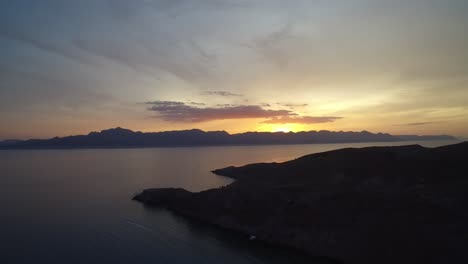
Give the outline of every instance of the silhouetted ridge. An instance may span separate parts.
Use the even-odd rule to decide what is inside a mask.
[[[16,144],[22,142],[21,140],[2,140],[4,141],[0,141],[0,147],[3,146],[8,146]]]
[[[209,146],[232,145],[261,145],[286,144],[340,143],[367,142],[386,142],[410,140],[451,140],[456,139],[450,136],[394,136],[389,134],[379,133],[374,134],[367,131],[357,132],[308,131],[308,132],[287,133],[279,132],[249,132],[237,134],[230,134],[225,131],[210,131],[206,132],[198,129],[187,130],[144,133],[118,127],[111,129],[103,130],[100,132],[92,132],[87,135],[60,137],[44,140],[37,139],[0,144],[0,148],[85,148],[140,147],[167,147],[190,146]]]
[[[106,130],[102,130],[101,132],[92,132],[88,135],[94,135],[111,136],[125,136],[132,135],[136,133],[142,133],[140,132],[133,132],[132,130],[126,129],[119,127],[115,128],[109,129]]]

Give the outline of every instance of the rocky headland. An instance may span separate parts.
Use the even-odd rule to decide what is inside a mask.
[[[234,178],[235,182],[225,187],[194,193],[181,189],[147,189],[133,198],[148,205],[165,207],[174,212],[189,217],[254,236],[259,240],[295,248],[306,252],[312,256],[321,256],[330,261],[361,264],[373,263],[468,263],[468,150],[468,142],[435,148],[425,148],[418,145],[391,147],[350,148],[309,155],[283,163],[263,163],[215,170],[214,173]]]

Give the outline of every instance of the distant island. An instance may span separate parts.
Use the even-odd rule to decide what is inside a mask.
[[[418,145],[391,147],[350,148],[309,155],[283,163],[261,163],[215,170],[214,173],[238,179],[233,183],[220,188],[194,193],[181,189],[147,189],[133,198],[149,206],[161,206],[179,214],[243,233],[246,237],[302,250],[324,263],[342,263],[361,264],[468,263],[467,245],[468,241],[468,142],[435,148],[425,148]]]
[[[225,131],[210,131],[206,132],[198,129],[176,131],[156,132],[143,133],[139,131],[135,132],[131,130],[118,127],[97,132],[92,132],[87,135],[82,135],[62,137],[57,137],[49,139],[9,140],[0,142],[0,149],[17,149],[66,148],[128,148],[161,147],[204,146],[251,145],[299,144],[340,143],[379,142],[412,141],[435,140],[457,140],[454,136],[443,135],[422,136],[414,135],[392,135],[385,133],[372,133],[367,131],[355,132],[312,131],[302,132],[250,132],[235,134],[230,134]]]

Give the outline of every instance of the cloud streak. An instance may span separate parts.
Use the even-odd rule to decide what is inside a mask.
[[[295,108],[307,107],[309,105],[306,103],[277,103],[277,105],[290,108],[294,109]]]
[[[272,124],[313,124],[326,123],[333,122],[339,119],[341,119],[344,117],[336,117],[330,116],[332,117],[324,116],[326,117],[305,116],[284,116],[280,117],[274,117],[270,119],[263,122],[261,123]]]
[[[201,94],[204,95],[221,96],[224,97],[241,97],[244,95],[238,94],[237,94],[225,91],[206,91]]]
[[[397,125],[395,126],[422,126],[429,125],[437,123],[440,123],[440,121],[438,122],[419,122],[409,123]]]

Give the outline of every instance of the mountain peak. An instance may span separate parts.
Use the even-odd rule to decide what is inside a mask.
[[[118,127],[114,128],[103,130],[99,133],[103,134],[122,135],[131,134],[135,133],[135,132],[129,129],[121,128],[122,127]]]

